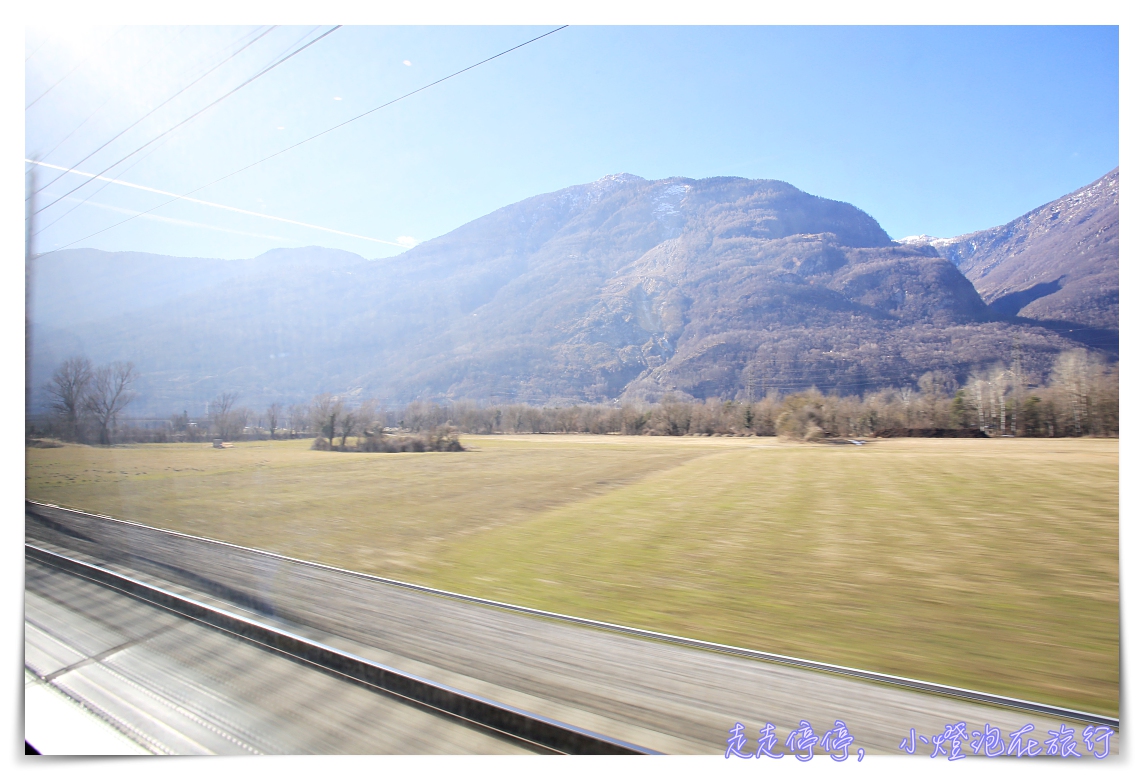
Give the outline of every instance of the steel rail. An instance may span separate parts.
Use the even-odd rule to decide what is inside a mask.
[[[331,571],[414,591],[455,600],[652,640],[687,647],[861,679],[882,684],[922,691],[928,693],[1105,726],[1119,731],[1119,718],[921,680],[717,643],[568,615],[452,592],[290,557],[271,552],[155,527],[143,524],[26,499],[26,504],[89,517],[252,553],[295,564]]]
[[[600,755],[659,755],[655,751],[602,735],[529,712],[414,675],[325,644],[195,600],[104,568],[26,543],[26,557],[107,587],[144,602],[225,632],[280,654],[374,689],[378,689],[451,716],[558,753]]]

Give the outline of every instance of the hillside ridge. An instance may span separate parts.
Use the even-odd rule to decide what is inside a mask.
[[[90,264],[98,283],[118,293],[84,304],[83,317],[59,315],[76,296],[38,287],[35,374],[45,378],[64,357],[83,352],[98,362],[130,358],[141,370],[139,408],[163,413],[203,404],[219,392],[236,391],[251,405],[302,400],[322,391],[396,404],[418,399],[471,399],[503,402],[570,403],[686,397],[735,399],[810,387],[851,392],[911,384],[929,370],[962,379],[977,367],[1010,360],[1014,343],[1021,343],[1023,365],[1033,374],[1046,371],[1057,353],[1082,343],[1047,325],[998,313],[937,245],[894,242],[871,215],[850,204],[810,195],[785,182],[734,177],[646,179],[622,172],[508,205],[393,257],[376,260],[318,247],[274,250],[250,261],[156,260],[117,270],[117,257],[94,250],[72,250],[44,263],[45,267]]]
[[[1119,171],[1118,167],[1092,183],[1030,211],[1004,225],[951,238],[915,236],[900,240],[906,246],[928,245],[957,266],[998,314],[1047,321],[1059,321],[1106,329],[1118,329],[1119,191]]]

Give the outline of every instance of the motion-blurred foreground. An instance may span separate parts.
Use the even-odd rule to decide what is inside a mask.
[[[554,611],[1115,715],[1119,708],[1114,441],[877,441],[864,448],[792,445],[757,439],[630,440],[620,437],[465,437],[467,452],[385,454],[317,452],[298,442],[251,443],[220,451],[204,445],[29,450],[28,495],[286,554]],[[31,505],[26,525],[29,544],[90,562],[457,690],[651,751],[718,754],[727,750],[729,729],[742,722],[749,737],[771,722],[783,738],[807,719],[820,735],[841,719],[865,753],[898,753],[911,728],[931,737],[962,721],[971,730],[990,723],[1007,736],[1031,722],[1040,741],[1061,719],[683,647],[454,600],[339,571],[133,525]],[[60,570],[28,562],[26,662],[35,675],[83,700],[153,752],[507,752],[542,748],[367,688],[150,606]],[[1047,608],[1080,591],[1075,609]],[[801,527],[782,529],[791,512],[808,519]],[[1018,560],[1006,539],[1027,538]],[[888,499],[904,508],[894,515],[878,509]],[[824,498],[820,478],[839,486]],[[837,504],[847,494],[864,508]],[[1071,720],[1079,742],[1085,723]]]
[[[909,729],[940,735],[949,723],[990,723],[1011,734],[1028,722],[1043,733],[1058,727],[1059,720],[604,633],[406,590],[374,580],[241,549],[31,504],[27,524],[34,546],[89,559],[203,601],[252,613],[294,632],[415,675],[658,752],[722,753],[727,724],[743,721],[773,722],[780,730],[795,730],[801,720],[828,724],[841,719],[865,753],[895,753]],[[513,753],[538,747],[364,688],[325,670],[317,670],[31,559],[27,562],[26,664],[34,674],[89,706],[149,750],[159,753]],[[1118,736],[1112,735],[1110,751],[1118,752]]]

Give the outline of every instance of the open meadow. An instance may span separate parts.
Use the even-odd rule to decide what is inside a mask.
[[[574,615],[1119,715],[1118,441],[1103,439],[879,439],[863,447],[796,444],[766,438],[573,436],[462,436],[467,452],[375,454],[310,451],[310,440],[246,442],[222,450],[205,443],[26,449],[26,497],[408,581]]]

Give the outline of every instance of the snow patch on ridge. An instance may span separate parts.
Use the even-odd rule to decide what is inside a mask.
[[[902,238],[894,239],[896,244],[908,246],[931,246],[936,248],[946,246],[958,242],[962,237],[948,238],[940,238],[931,236],[927,234],[921,234],[919,235],[907,236]]]
[[[678,184],[667,187],[652,199],[653,207],[653,212],[657,220],[661,221],[669,216],[679,214],[679,208],[683,199],[691,189],[691,185]]]
[[[635,175],[626,173],[608,174],[596,181],[570,188],[563,193],[560,198],[561,205],[568,206],[574,209],[591,205],[599,201],[606,195],[618,187],[630,182],[641,182],[647,180]]]

